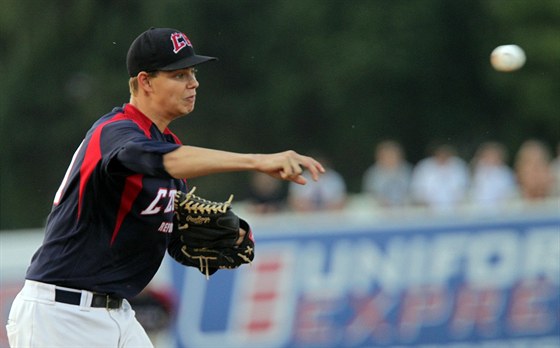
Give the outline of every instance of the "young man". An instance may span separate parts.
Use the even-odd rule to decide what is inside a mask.
[[[148,284],[158,269],[166,251],[180,262],[173,225],[173,198],[177,190],[187,191],[185,179],[216,173],[234,171],[258,171],[279,179],[305,184],[302,170],[307,169],[315,181],[325,170],[315,159],[290,151],[274,154],[242,154],[183,145],[168,128],[171,121],[193,112],[198,84],[193,66],[216,59],[195,54],[192,44],[185,34],[175,29],[153,28],[141,34],[130,46],[127,58],[131,95],[130,102],[100,118],[89,131],[74,155],[60,187],[55,196],[53,207],[47,222],[44,242],[32,258],[24,286],[12,305],[7,326],[10,345],[14,347],[68,346],[109,347],[152,347],[150,340],[136,319],[127,299],[136,295]]]

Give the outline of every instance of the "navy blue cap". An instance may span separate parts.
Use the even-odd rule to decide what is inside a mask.
[[[179,30],[168,28],[151,28],[141,34],[134,40],[129,49],[127,56],[127,69],[130,77],[137,76],[139,72],[144,71],[148,72],[155,71],[169,71],[187,68],[209,61],[218,60],[214,57],[204,56],[195,54],[193,46],[191,42],[187,36]]]

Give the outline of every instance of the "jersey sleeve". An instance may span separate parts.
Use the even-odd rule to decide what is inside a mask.
[[[101,147],[103,160],[102,164],[105,170],[113,174],[126,174],[135,173],[159,177],[171,178],[163,166],[163,155],[173,151],[182,145],[179,144],[156,140],[149,138],[133,121],[123,121],[110,124],[103,128]]]

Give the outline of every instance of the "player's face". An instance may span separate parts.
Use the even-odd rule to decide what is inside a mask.
[[[196,90],[199,84],[195,76],[196,70],[193,68],[187,68],[173,71],[162,71],[158,73],[156,77],[152,79],[153,85],[153,99],[157,104],[159,111],[164,116],[173,119],[188,114],[194,110],[196,98]]]

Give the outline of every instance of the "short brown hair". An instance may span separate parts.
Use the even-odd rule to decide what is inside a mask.
[[[136,95],[138,91],[138,78],[136,75],[135,77],[131,77],[129,80],[129,90],[131,95],[136,96]],[[157,76],[158,72],[159,71],[154,71],[150,72],[147,72],[147,73],[149,77],[153,77]]]

